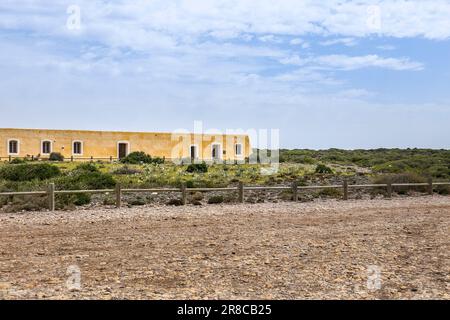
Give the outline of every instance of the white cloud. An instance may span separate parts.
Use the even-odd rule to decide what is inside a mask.
[[[283,41],[279,38],[278,38],[273,35],[265,35],[258,38],[258,39],[263,42],[274,43],[280,43]]]
[[[336,39],[328,40],[320,42],[321,45],[326,46],[330,46],[338,44],[341,44],[349,47],[354,46],[358,43],[357,42],[356,39],[352,38],[340,38]]]
[[[379,110],[367,112],[374,105],[368,102],[374,95],[364,89],[364,82],[355,87],[339,78],[339,72],[367,68],[380,68],[392,70],[421,70],[425,65],[406,57],[389,57],[366,53],[354,56],[345,54],[327,55],[308,50],[311,39],[339,39],[338,43],[349,45],[363,37],[416,37],[441,40],[450,38],[450,1],[379,1],[382,15],[380,29],[375,31],[367,27],[367,6],[374,1],[351,2],[338,0],[320,1],[278,0],[275,6],[273,0],[235,0],[128,1],[76,0],[81,9],[81,32],[76,33],[66,29],[66,8],[75,1],[15,0],[1,0],[0,5],[0,78],[1,112],[10,115],[3,118],[26,120],[16,114],[30,112],[30,122],[39,121],[44,127],[48,117],[38,117],[42,110],[54,110],[52,122],[68,125],[67,118],[78,129],[80,125],[98,129],[100,117],[105,117],[103,124],[113,129],[125,125],[131,128],[166,130],[170,125],[182,126],[199,115],[217,123],[239,123],[243,126],[283,127],[294,119],[302,122],[286,127],[293,146],[298,146],[298,136],[315,148],[321,145],[313,143],[329,128],[327,144],[350,140],[335,136],[335,132],[344,132],[336,119],[343,117],[346,129],[348,120],[356,114],[362,125],[370,115],[381,117]],[[403,123],[411,137],[415,134],[402,112],[385,120]],[[443,125],[432,127],[446,144],[449,129]],[[448,102],[439,113],[438,120],[444,123],[448,110]],[[133,112],[114,113],[115,109],[133,108]],[[82,116],[87,112],[92,115],[90,125]],[[427,110],[417,114],[426,116],[433,113]],[[387,135],[386,141],[390,143],[393,135]],[[376,137],[379,128],[372,129]],[[324,121],[323,114],[330,114]]]
[[[278,0],[275,9],[273,0],[259,0],[256,6],[254,0],[222,0],[210,1],[198,0],[168,1],[162,0],[146,1],[142,0],[132,1],[120,0],[112,2],[106,2],[98,0],[80,0],[76,2],[81,7],[82,27],[88,36],[111,41],[119,30],[130,36],[136,35],[133,40],[140,42],[152,42],[152,37],[147,37],[147,32],[151,31],[182,39],[186,35],[197,37],[207,34],[220,38],[237,37],[243,33],[257,34],[261,36],[272,35],[283,35],[300,36],[308,34],[325,35],[331,34],[343,37],[364,37],[374,34],[393,37],[423,37],[429,39],[446,39],[450,37],[450,2],[446,0],[425,1],[419,0],[376,1],[380,8],[381,18],[380,30],[373,30],[366,24],[370,17],[367,8],[374,3],[369,0],[355,2],[332,0],[322,2],[310,0],[301,1],[293,0]],[[65,32],[66,8],[73,2],[68,0],[57,2],[42,0],[4,0],[0,5],[0,28],[9,29],[26,29],[53,34]],[[124,40],[124,45],[128,45],[127,37],[117,37],[116,44]]]
[[[333,55],[311,56],[305,58],[301,58],[297,55],[290,55],[292,56],[284,57],[278,61],[283,64],[287,64],[299,66],[306,66],[310,68],[323,68],[343,70],[353,70],[372,67],[375,67],[400,71],[403,70],[407,70],[418,71],[423,70],[424,67],[422,63],[411,61],[407,58],[384,58],[377,55],[354,56],[340,55]]]
[[[381,46],[377,46],[377,50],[378,49],[386,51],[392,51],[396,49],[397,48],[393,45],[379,45]]]
[[[295,38],[291,40],[290,43],[292,45],[299,45],[304,43],[305,42],[301,39],[299,38]]]
[[[325,56],[321,56],[314,58],[314,62],[322,66],[336,68],[343,70],[352,70],[371,67],[376,67],[394,70],[411,70],[416,71],[423,70],[424,66],[418,62],[411,61],[407,58],[384,58],[377,55],[354,56],[338,55],[329,55]]]

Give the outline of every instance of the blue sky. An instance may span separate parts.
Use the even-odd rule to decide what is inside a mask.
[[[281,148],[340,148],[417,147],[450,148],[450,0],[422,1],[354,1],[246,0],[124,1],[73,0],[67,1],[25,0],[2,0],[0,4],[0,127],[152,131],[193,130],[194,120],[202,121],[205,129],[279,129]]]

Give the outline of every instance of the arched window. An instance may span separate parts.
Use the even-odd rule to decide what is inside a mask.
[[[73,155],[82,155],[83,153],[83,145],[82,141],[74,141],[73,144]]]
[[[52,142],[48,140],[44,140],[46,141],[42,141],[41,153],[44,154],[48,154],[52,153]]]
[[[11,139],[9,140],[8,141],[8,155],[18,155],[19,153],[19,141],[15,139]]]

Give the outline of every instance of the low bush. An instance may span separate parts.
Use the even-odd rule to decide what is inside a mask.
[[[177,206],[182,206],[183,204],[182,200],[180,199],[170,199],[166,204],[166,205]]]
[[[116,171],[111,172],[116,175],[133,175],[142,173],[142,171],[137,169],[131,168],[126,165],[122,167],[115,170]]]
[[[41,180],[45,180],[53,178],[58,176],[62,173],[59,168],[53,165],[47,163],[33,164],[24,163],[24,164],[11,165],[7,165],[0,168],[0,178],[11,181],[24,181]]]
[[[58,189],[63,190],[87,190],[110,189],[115,188],[116,182],[112,175],[100,172],[94,164],[85,163],[80,165],[66,175],[55,180],[55,183]],[[74,195],[59,195],[60,201],[63,205],[68,205],[72,203],[79,206],[89,204],[91,200],[91,196],[88,194],[76,194]]]
[[[133,152],[128,155],[124,158],[120,160],[122,163],[129,164],[148,164],[152,163],[152,157],[144,152],[140,151],[136,151],[138,152]]]
[[[332,188],[324,188],[316,193],[316,196],[320,197],[329,198],[338,198],[342,197],[342,192],[340,189]]]
[[[196,193],[192,195],[192,200],[195,201],[200,201],[204,199],[203,193],[199,192],[196,192]]]
[[[96,165],[92,163],[81,163],[83,164],[79,164],[75,169],[75,171],[90,172],[99,172],[99,171]]]
[[[53,152],[52,152],[49,157],[49,161],[61,162],[64,161],[64,157],[61,153]]]
[[[388,184],[389,182],[394,184],[397,183],[424,183],[428,180],[424,177],[414,173],[400,173],[398,174],[390,174],[382,175],[378,176],[373,179],[373,183],[378,184]],[[400,187],[396,186],[394,191],[400,194],[404,194],[410,190],[416,190],[422,192],[426,191],[427,187],[409,187],[405,186]],[[385,188],[382,189],[385,190]]]
[[[329,167],[323,164],[319,164],[316,166],[315,173],[322,174],[332,174],[333,172],[333,170]]]
[[[291,190],[284,190],[280,192],[279,196],[282,200],[286,201],[290,201],[293,200],[293,194]]]
[[[146,204],[145,200],[144,200],[141,198],[137,198],[130,200],[128,203],[129,205],[134,206],[142,206]]]
[[[436,187],[435,190],[438,194],[443,195],[449,195],[450,193],[450,186],[448,185],[440,185]]]
[[[22,164],[26,162],[26,160],[24,159],[19,158],[15,158],[11,160],[10,164]]]
[[[220,195],[216,195],[218,196],[211,196],[208,200],[208,204],[216,204],[223,203],[224,201],[224,197]]]
[[[204,173],[208,172],[208,167],[206,163],[204,162],[200,163],[197,163],[188,165],[186,172],[193,173]]]
[[[151,162],[155,164],[164,164],[165,160],[164,158],[158,157],[153,157]]]
[[[3,210],[6,212],[10,212],[35,211],[39,211],[48,207],[48,200],[46,196],[15,196],[9,204],[8,201],[2,203],[4,206]]]

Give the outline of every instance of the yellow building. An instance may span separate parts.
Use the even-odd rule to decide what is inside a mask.
[[[96,131],[66,130],[16,129],[0,129],[0,158],[3,159],[32,157],[36,159],[47,159],[52,152],[60,153],[67,159],[81,160],[94,159],[119,159],[135,151],[142,151],[154,157],[164,157],[168,159],[193,159],[209,161],[234,160],[243,160],[249,156],[251,148],[248,135],[202,134],[181,133],[139,132],[118,132]]]

